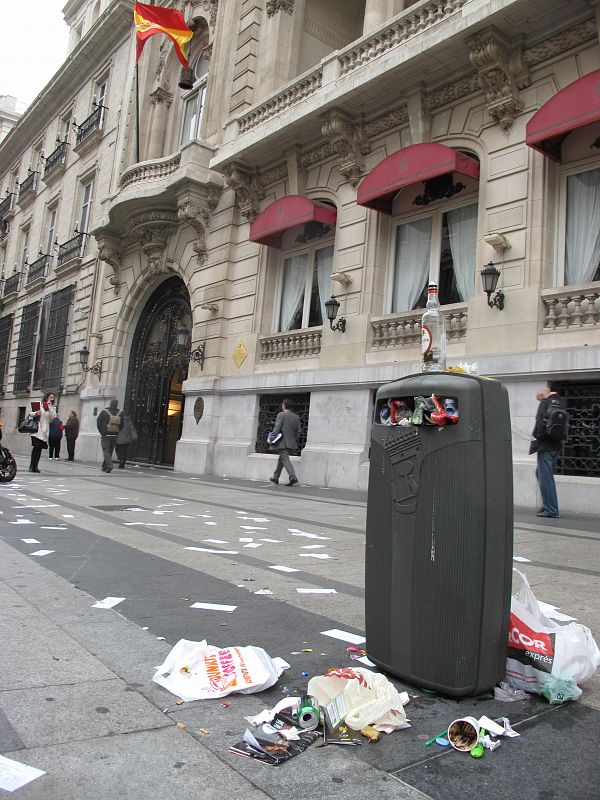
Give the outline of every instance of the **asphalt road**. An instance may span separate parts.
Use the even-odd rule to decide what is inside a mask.
[[[331,798],[434,798],[520,798],[596,800],[599,796],[600,681],[596,675],[578,702],[555,708],[536,696],[508,705],[488,696],[453,700],[393,681],[411,696],[406,710],[413,727],[356,748],[314,747],[276,770],[227,754],[246,728],[244,716],[274,705],[288,691],[302,693],[309,677],[352,662],[347,643],[322,634],[333,628],[363,636],[365,496],[359,493],[189,476],[132,465],[105,476],[96,466],[42,460],[40,476],[20,471],[14,483],[0,487],[0,587],[3,596],[0,695],[0,753],[48,773],[15,793],[23,798],[154,797],[221,797],[226,790],[242,797],[303,798],[320,792]],[[515,554],[530,561],[522,565],[538,598],[552,604],[599,632],[598,596],[600,521],[578,516],[539,521],[531,511],[520,510],[515,517]],[[213,700],[177,705],[176,698],[151,682],[154,668],[181,637],[217,645],[256,645],[292,664],[274,687],[258,695],[230,695],[227,708]],[[508,716],[521,735],[479,761],[447,749],[424,747],[424,742],[458,716]],[[91,609],[93,602],[110,596],[126,598],[113,609]],[[190,608],[196,602],[237,606],[233,613]],[[298,593],[297,588],[336,590],[327,594]]]

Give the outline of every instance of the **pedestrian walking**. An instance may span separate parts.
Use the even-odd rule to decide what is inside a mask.
[[[68,457],[67,461],[74,461],[75,445],[76,440],[79,434],[79,429],[80,423],[77,414],[74,410],[71,410],[65,424],[65,434]]]
[[[128,455],[130,444],[135,443],[138,439],[138,435],[130,417],[121,411],[122,423],[122,427],[118,433],[116,439],[116,452],[119,463],[119,468],[124,470]]]
[[[117,436],[122,427],[123,422],[119,408],[117,399],[113,398],[110,402],[108,408],[103,409],[97,417],[97,427],[101,437],[101,444],[103,456],[102,470],[107,473],[111,473],[113,466],[113,462],[112,458],[116,443]]]
[[[63,437],[64,425],[62,421],[57,415],[50,423],[48,436],[49,456],[49,460],[60,460],[61,441]]]
[[[568,418],[565,401],[560,396],[554,385],[550,383],[549,388],[539,389],[536,396],[539,402],[534,429],[532,433],[533,439],[529,453],[537,453],[537,462],[536,475],[542,498],[542,507],[536,511],[538,517],[558,518],[560,516],[554,474],[554,468],[567,433],[568,425]]]
[[[38,421],[38,430],[31,435],[32,450],[29,471],[39,473],[39,462],[42,450],[48,448],[48,441],[50,422],[58,415],[55,406],[55,396],[53,392],[48,392],[44,394],[41,402],[35,401],[31,403],[32,410],[29,415],[31,417],[36,417]]]
[[[275,425],[271,434],[271,439],[275,441],[279,433],[281,438],[272,445],[278,454],[278,461],[273,476],[268,480],[277,485],[283,468],[288,472],[289,479],[288,486],[292,486],[299,483],[293,466],[290,460],[290,451],[298,451],[298,438],[300,427],[300,418],[291,410],[292,402],[289,398],[282,401],[281,411],[277,414]]]

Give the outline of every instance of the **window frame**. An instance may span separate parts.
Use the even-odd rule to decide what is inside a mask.
[[[396,272],[396,257],[398,229],[401,225],[432,217],[432,230],[430,252],[428,282],[435,282],[439,284],[441,261],[442,227],[443,214],[456,209],[473,205],[477,206],[477,232],[480,227],[480,197],[479,192],[473,192],[460,198],[433,202],[423,210],[394,214],[391,219],[391,227],[390,246],[388,250],[388,261],[384,294],[384,306],[386,314],[399,314],[415,312],[421,309],[414,309],[406,311],[392,311]],[[480,237],[476,236],[476,248]],[[437,252],[437,262],[433,257]],[[457,304],[446,304],[446,307]],[[435,278],[433,270],[435,264]]]
[[[315,239],[314,244],[308,246],[302,245],[280,251],[278,258],[277,280],[275,290],[275,300],[276,304],[274,316],[274,328],[272,332],[282,334],[322,327],[325,321],[323,317],[321,324],[316,326],[305,325],[304,321],[308,322],[310,318],[310,308],[317,251],[325,248],[332,247],[332,272],[334,271],[335,255],[335,229],[321,239]],[[282,295],[284,283],[284,269],[286,260],[303,254],[309,252],[309,259],[306,269],[306,276],[304,292],[302,319],[302,324],[300,328],[296,328],[285,331],[281,330],[281,313]]]
[[[206,101],[208,78],[210,67],[210,59],[203,59],[201,54],[194,60],[192,69],[194,73],[194,86],[181,96],[182,104],[182,111],[179,135],[179,149],[192,142],[202,138],[201,133],[204,117],[204,112]],[[184,140],[186,113],[189,103],[195,97],[197,119],[195,125],[195,135]],[[200,78],[196,78],[195,72],[197,64],[202,60],[208,61],[208,65],[206,71]],[[198,101],[201,93],[202,95],[202,102],[199,114],[198,112]]]
[[[47,207],[44,227],[42,233],[42,239],[40,243],[40,249],[44,248],[44,241],[45,243],[45,255],[52,255],[57,235],[56,231],[58,220],[58,203],[55,203]]]
[[[566,250],[567,200],[567,188],[569,176],[580,174],[594,170],[600,170],[600,160],[597,159],[592,163],[587,159],[571,163],[560,167],[558,194],[557,214],[555,230],[555,265],[554,286],[545,288],[565,288],[569,286],[575,287],[576,284],[565,284]]]

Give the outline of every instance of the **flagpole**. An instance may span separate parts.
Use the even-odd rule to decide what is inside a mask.
[[[136,122],[136,163],[140,163],[140,129],[139,106],[139,86],[138,63],[136,60],[135,71],[135,88]]]

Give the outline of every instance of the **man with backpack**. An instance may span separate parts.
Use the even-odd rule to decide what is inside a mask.
[[[112,458],[115,447],[117,436],[123,425],[123,418],[119,409],[117,400],[114,397],[110,402],[108,408],[103,409],[97,417],[97,427],[101,437],[101,445],[104,457],[102,466],[102,470],[107,473],[111,473],[113,466]]]
[[[536,396],[539,402],[534,429],[532,433],[533,439],[530,449],[530,453],[537,453],[537,461],[536,476],[540,489],[543,506],[537,512],[538,517],[558,518],[560,516],[554,474],[554,468],[568,431],[568,416],[564,399],[560,397],[554,385],[550,384],[548,389],[542,389],[537,392]]]

